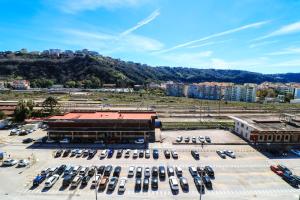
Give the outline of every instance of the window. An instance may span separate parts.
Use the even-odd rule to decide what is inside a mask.
[[[285,135],[285,140],[289,140],[289,135]]]
[[[244,126],[244,124],[241,124],[242,129]]]
[[[248,130],[248,127],[246,127],[246,130]]]
[[[268,135],[268,140],[272,140],[272,135]]]
[[[259,140],[262,141],[264,137],[263,135],[259,135]]]
[[[277,135],[276,138],[276,140],[280,140],[281,139],[281,135]]]

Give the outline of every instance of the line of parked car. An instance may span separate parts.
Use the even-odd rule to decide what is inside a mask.
[[[187,179],[183,175],[183,171],[181,167],[177,166],[154,166],[152,167],[130,166],[128,170],[127,177],[120,177],[122,167],[117,165],[114,169],[112,165],[91,166],[91,167],[61,165],[61,166],[45,169],[33,179],[33,187],[37,187],[45,180],[44,188],[51,188],[61,176],[63,178],[61,187],[65,188],[68,187],[75,188],[81,185],[82,188],[88,185],[91,180],[91,189],[96,189],[103,192],[106,188],[108,192],[113,192],[118,184],[118,192],[121,193],[125,192],[128,179],[135,178],[135,184],[134,188],[135,192],[144,191],[148,191],[151,186],[151,190],[158,190],[159,181],[164,181],[168,177],[169,184],[172,191],[176,193],[179,192],[179,184],[183,191],[189,191],[189,185]],[[193,179],[195,185],[199,192],[204,193],[205,188],[212,189],[212,183],[211,179],[214,179],[214,170],[209,166],[205,166],[204,168],[191,166],[189,167],[189,171]]]
[[[5,159],[2,164],[2,166],[7,167],[15,166],[20,167],[25,167],[29,165],[31,163],[26,159],[17,160],[12,158],[7,158],[9,159]]]
[[[185,137],[181,136],[177,136],[179,137],[176,137],[176,142],[179,143],[183,142],[188,143],[190,143],[191,140],[192,143],[196,143],[194,144],[198,143],[199,140],[199,143],[203,144],[206,143],[211,143],[211,138],[208,136],[199,136],[198,138],[194,136],[190,137],[190,136]]]
[[[118,158],[128,158],[132,157],[134,159],[140,158],[144,158],[149,159],[151,156],[151,151],[148,149],[139,149],[141,150],[135,149],[134,150],[128,149],[120,149],[116,150],[112,149],[105,149],[100,152],[99,157],[100,159],[111,158],[116,154],[115,157]],[[62,157],[69,157],[67,156],[80,158],[81,157],[90,159],[94,157],[97,154],[98,150],[94,149],[68,149],[62,150],[64,149],[59,149],[54,152],[54,156],[55,158]],[[163,154],[166,159],[171,159],[169,158],[178,159],[179,157],[177,151],[173,150],[167,150],[167,149],[163,151]],[[157,149],[153,149],[152,152],[152,156],[154,159],[158,159],[160,155],[159,150]]]
[[[233,151],[229,150],[217,150],[216,152],[221,158],[226,159],[224,158],[229,157],[235,159],[236,157],[235,153]]]
[[[290,169],[283,165],[279,164],[280,165],[272,165],[271,164],[270,169],[288,183],[293,187],[298,188],[300,184],[300,176],[296,175],[294,175]]]

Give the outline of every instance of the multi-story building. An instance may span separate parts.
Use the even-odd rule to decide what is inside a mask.
[[[3,81],[0,81],[0,89],[4,89],[5,87],[5,85]]]
[[[251,102],[255,102],[256,100],[256,84],[245,84],[243,85],[235,85],[226,87],[224,93],[224,100],[229,101],[236,101]]]
[[[166,94],[169,96],[173,96],[180,97],[185,96],[186,90],[186,86],[184,84],[180,83],[172,83],[170,84],[166,84]]]
[[[16,89],[17,90],[25,90],[30,89],[30,82],[27,80],[14,80],[12,83],[12,88]]]
[[[295,88],[294,93],[294,99],[300,99],[300,88]]]

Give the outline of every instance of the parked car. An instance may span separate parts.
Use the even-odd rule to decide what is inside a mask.
[[[225,155],[224,151],[218,150],[216,152],[221,158],[225,159],[226,157],[226,153]]]
[[[190,166],[189,169],[189,171],[192,177],[194,177],[198,175],[197,172],[197,171],[196,167]]]
[[[271,165],[270,168],[273,172],[280,176],[284,175],[283,174],[283,173],[277,166],[273,165]]]
[[[292,186],[296,188],[298,187],[298,182],[297,181],[291,174],[284,172],[282,178],[284,180]]]
[[[98,167],[97,170],[97,174],[103,174],[105,169],[105,167],[106,166],[102,165]]]
[[[115,188],[117,184],[118,180],[118,178],[116,177],[112,177],[109,182],[108,185],[108,189],[109,191],[113,191]]]
[[[205,165],[204,170],[209,177],[214,177],[214,171],[211,166],[206,166]]]
[[[109,158],[113,157],[114,151],[113,149],[109,149],[107,155],[108,159]]]
[[[4,160],[2,164],[4,166],[13,166],[17,164],[18,162],[19,161],[10,158],[5,160]]]
[[[130,156],[130,154],[131,150],[129,149],[128,148],[125,152],[125,153],[124,157],[127,158],[131,157]]]
[[[29,165],[29,161],[25,159],[21,159],[20,161],[19,159],[18,166],[19,167],[24,167],[28,165]]]
[[[144,156],[144,150],[139,150],[139,154],[138,152],[139,156],[139,158],[143,158]]]
[[[81,183],[81,185],[87,185],[91,178],[91,176],[87,175],[83,177]]]
[[[300,176],[295,175],[291,175],[297,182],[298,185],[300,185]]]
[[[177,177],[182,177],[183,173],[183,171],[181,167],[177,166],[176,165],[175,170]]]
[[[63,150],[60,149],[56,151],[54,155],[55,158],[59,157],[63,154]]]
[[[140,191],[141,189],[141,178],[136,178],[135,185],[135,191]]]
[[[200,159],[200,155],[197,151],[193,150],[191,150],[191,155],[195,158],[193,159],[199,160]]]
[[[121,172],[121,166],[116,166],[118,167],[115,167],[113,174],[114,177],[119,177]]]
[[[189,187],[187,179],[184,177],[180,177],[179,179],[180,185],[183,191],[188,191],[189,189]]]
[[[96,169],[95,171],[95,166],[94,166],[90,167],[90,168],[88,172],[88,176],[94,176]]]
[[[55,143],[56,141],[49,138],[46,140],[46,143]]]
[[[84,176],[78,175],[76,176],[75,176],[71,183],[71,187],[77,187],[81,181],[83,177]]]
[[[118,151],[117,149],[117,153],[116,158],[121,158],[123,153],[123,149],[119,149]]]
[[[57,171],[58,176],[59,175],[62,175],[64,172],[67,166],[63,164],[62,166],[61,164]]]
[[[108,151],[106,149],[102,151],[100,155],[100,159],[104,159],[107,155]]]
[[[92,177],[92,187],[96,188],[98,186],[100,179],[101,176],[100,175],[96,175],[93,179]]]
[[[169,159],[170,158],[170,154],[169,150],[164,150],[164,152],[165,158]]]
[[[71,150],[70,149],[66,149],[63,154],[63,157],[67,157],[71,152]]]
[[[46,176],[38,175],[33,179],[33,186],[38,186],[39,185],[45,180]]]
[[[51,175],[57,174],[58,168],[59,167],[52,167],[54,168],[50,168],[50,170],[48,174],[48,176],[53,176]]]
[[[192,142],[195,143],[197,142],[196,137],[194,135],[192,138]]]
[[[158,175],[158,168],[155,166],[153,166],[152,169],[152,177],[157,177]]]
[[[174,159],[178,159],[178,154],[174,149],[173,151],[172,149],[171,154],[173,158]]]
[[[278,167],[278,169],[282,171],[284,173],[289,174],[287,175],[292,175],[292,172],[289,170],[290,169],[285,166],[280,164],[276,166]]]
[[[68,174],[70,175],[66,175],[63,180],[62,185],[64,187],[65,187],[69,186],[76,175],[74,174]]]
[[[144,178],[143,183],[143,190],[146,191],[148,190],[149,186],[149,178]]]
[[[103,176],[100,182],[99,186],[99,190],[105,190],[107,184],[109,180],[110,179],[106,176]]]
[[[71,174],[73,170],[73,166],[67,166],[64,171],[64,174],[65,176]]]
[[[71,152],[71,157],[75,156],[78,150],[79,149],[72,149]]]
[[[211,138],[209,136],[205,136],[205,140],[207,143],[211,143]]]
[[[159,166],[159,177],[161,178],[165,178],[166,175],[165,168],[164,166]]]
[[[205,172],[204,168],[198,166],[196,169],[197,169],[197,172],[199,176],[205,176],[206,172]]]
[[[177,138],[176,136],[176,142],[180,143],[181,141],[182,143],[183,137],[182,136],[178,136]]]
[[[141,178],[142,176],[142,167],[137,167],[136,170],[136,178]]]
[[[157,149],[153,149],[153,157],[154,159],[158,159],[159,157],[159,153]]]
[[[48,169],[45,169],[41,171],[41,175],[46,177],[48,174],[51,168],[46,168]]]
[[[128,177],[133,177],[134,175],[134,171],[135,167],[134,166],[130,166],[128,172]]]
[[[89,169],[89,167],[82,167],[79,172],[79,175],[83,176],[83,177],[88,173]]]
[[[184,141],[186,142],[184,143],[189,143],[190,139],[190,137],[185,137]]]
[[[83,150],[79,149],[76,154],[77,159],[78,158],[82,156],[83,154]]]
[[[89,153],[88,157],[91,158],[92,158],[97,154],[97,150],[91,149],[89,152]]]
[[[207,175],[206,175],[202,177],[202,179],[207,189],[212,189],[212,183],[210,177]]]
[[[205,142],[205,138],[203,136],[199,136],[198,138],[201,143],[204,143]]]
[[[205,191],[205,187],[202,180],[201,181],[201,177],[197,176],[194,177],[194,182],[196,187],[199,192],[204,193]]]
[[[57,181],[59,177],[59,175],[55,174],[54,175],[48,178],[45,183],[45,188],[51,188]]]
[[[151,174],[150,173],[150,168],[148,167],[146,167],[144,171],[144,176],[145,178],[149,178]]]
[[[153,177],[151,180],[151,188],[154,190],[158,189],[158,178],[157,177]]]
[[[150,158],[150,150],[148,148],[145,152],[145,158],[148,159]]]
[[[169,182],[171,190],[177,192],[179,191],[179,186],[177,178],[173,176],[172,176],[170,177],[169,178]]]
[[[87,157],[89,155],[89,151],[91,150],[85,149],[83,152],[83,157]]]
[[[171,166],[167,166],[167,172],[169,177],[170,177],[175,175],[174,168]]]
[[[225,150],[224,153],[228,156],[232,158],[236,158],[236,156],[233,151],[229,150]]]
[[[135,160],[138,156],[138,150],[136,149],[134,150],[133,151],[133,156],[132,156]]]
[[[126,188],[126,185],[127,179],[124,177],[120,179],[119,188],[118,187],[118,192],[122,193],[125,192]]]
[[[73,174],[77,175],[81,169],[81,166],[74,166],[73,169],[72,174]]]
[[[104,170],[104,176],[108,176],[109,177],[113,169],[112,165],[107,165]]]

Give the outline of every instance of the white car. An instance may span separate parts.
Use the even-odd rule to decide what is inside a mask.
[[[233,151],[229,150],[224,150],[224,153],[228,156],[232,158],[236,158],[236,156]]]
[[[133,153],[133,158],[137,158],[138,156],[138,150],[134,150]]]
[[[17,160],[11,159],[7,159],[5,160],[4,160],[2,165],[5,166],[12,166],[17,164],[19,162]]]
[[[18,131],[17,129],[12,129],[10,133],[10,135],[17,135]]]
[[[145,158],[148,158],[146,159],[150,158],[150,150],[148,149],[146,149],[145,154]]]
[[[144,144],[144,142],[145,142],[143,138],[140,138],[135,140],[135,144]]]
[[[60,176],[56,174],[52,176],[47,179],[45,183],[45,188],[49,188],[53,186],[55,184],[59,177]]]
[[[83,150],[79,149],[76,154],[76,157],[81,157],[83,154]]]
[[[130,153],[131,151],[132,150],[129,149],[125,150],[125,155],[124,156],[125,158],[129,158],[130,157]]]
[[[20,167],[24,167],[28,165],[29,165],[29,161],[25,159],[21,159],[20,161],[19,159],[18,166]]]
[[[205,142],[205,138],[203,136],[199,136],[199,138],[198,138],[201,143],[204,143]]]
[[[172,191],[179,191],[179,186],[177,178],[173,176],[172,175],[169,179],[169,183]]]
[[[107,151],[106,149],[102,151],[100,155],[100,159],[102,159],[106,157],[108,153],[108,149]]]
[[[295,155],[300,156],[300,150],[292,149],[290,151],[295,154]]]
[[[100,175],[96,175],[94,179],[93,177],[92,183],[92,187],[97,187],[99,183],[101,175],[100,177]]]
[[[130,166],[128,171],[128,175],[129,177],[133,177],[134,176],[134,172],[135,168],[134,166]]]
[[[70,143],[70,140],[67,138],[63,139],[59,141],[61,144],[66,144]]]
[[[124,177],[123,176],[120,180],[119,187],[118,191],[121,192],[125,192],[126,188],[125,186],[127,181],[128,180]]]

